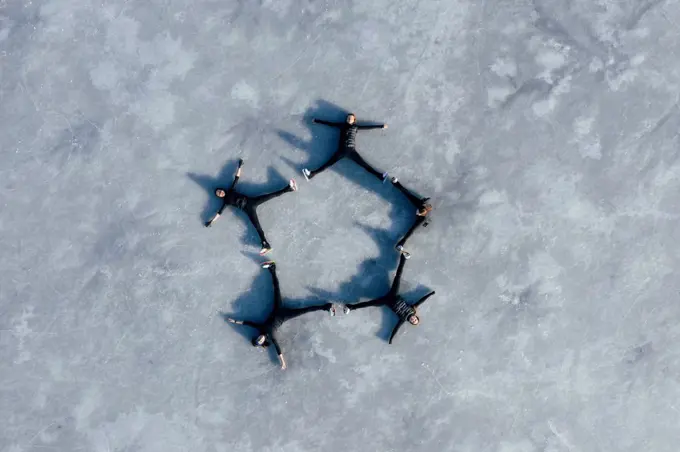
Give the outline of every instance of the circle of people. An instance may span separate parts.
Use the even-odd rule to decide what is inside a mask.
[[[406,241],[417,229],[428,225],[428,216],[433,209],[428,198],[421,198],[401,184],[395,176],[389,180],[409,201],[415,207],[415,216],[413,224],[396,245],[400,257],[395,276],[390,289],[384,296],[368,301],[343,305],[343,311],[346,315],[352,310],[376,306],[385,306],[399,318],[388,339],[390,345],[403,324],[417,325],[421,322],[416,309],[436,292],[431,292],[413,303],[408,303],[399,293],[400,283],[405,264],[411,255],[405,248]],[[328,311],[332,317],[336,314],[336,305],[332,303],[298,308],[288,308],[283,305],[275,261],[268,261],[261,264],[262,268],[270,271],[274,292],[273,308],[267,318],[259,322],[232,318],[223,314],[224,318],[227,322],[252,328],[256,333],[252,340],[252,346],[266,348],[273,344],[282,368],[286,370],[286,362],[277,338],[277,331],[283,323],[307,313],[319,311]],[[259,255],[264,256],[273,249],[267,240],[257,215],[257,208],[264,203],[286,193],[297,191],[296,181],[292,178],[286,187],[274,192],[256,196],[247,196],[237,191],[236,186],[239,180],[244,161],[239,159],[237,171],[229,188],[216,188],[214,193],[223,203],[218,211],[204,226],[209,227],[221,216],[227,205],[241,210],[246,214],[258,233],[262,247]],[[348,158],[384,183],[388,180],[388,174],[375,169],[360,156],[354,144],[358,130],[387,129],[387,124],[371,125],[363,125],[357,124],[355,115],[351,113],[346,116],[345,122],[332,122],[319,119],[312,119],[315,123],[337,128],[340,132],[338,148],[328,161],[315,170],[303,169],[302,173],[306,180],[310,180],[342,159]]]

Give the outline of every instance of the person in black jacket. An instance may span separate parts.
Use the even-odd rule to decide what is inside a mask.
[[[328,161],[316,170],[310,170],[306,168],[302,170],[304,177],[309,180],[334,164],[343,158],[349,158],[360,166],[383,182],[387,179],[387,173],[376,170],[362,158],[356,150],[355,141],[356,135],[358,130],[378,129],[386,129],[388,124],[376,125],[357,125],[355,114],[348,114],[344,123],[326,121],[317,119],[313,119],[314,123],[322,124],[340,129],[341,134],[339,141],[338,148]]]
[[[401,252],[410,257],[410,254],[404,248],[406,242],[411,236],[420,226],[427,227],[430,222],[428,216],[432,210],[432,205],[428,202],[430,198],[421,198],[406,188],[399,182],[397,177],[393,177],[391,180],[393,184],[400,192],[406,196],[416,209],[414,222],[410,228],[402,238],[398,242],[396,245],[396,249]]]
[[[271,247],[265,236],[264,232],[260,224],[256,209],[262,204],[267,201],[289,192],[297,191],[297,185],[294,179],[290,179],[289,184],[283,189],[270,193],[254,197],[247,196],[235,190],[235,187],[240,177],[242,167],[244,163],[243,159],[239,159],[238,168],[232,184],[228,189],[218,187],[215,191],[215,195],[220,198],[223,202],[222,206],[214,216],[204,224],[209,228],[222,214],[223,210],[228,206],[232,206],[244,211],[255,228],[261,241],[261,247],[260,255],[263,255],[271,251]]]
[[[420,324],[420,320],[417,314],[417,308],[421,305],[431,296],[435,294],[435,290],[429,293],[413,304],[407,304],[405,300],[398,294],[402,274],[405,263],[408,258],[407,255],[402,253],[400,260],[392,286],[389,292],[382,297],[369,301],[345,305],[343,313],[347,314],[352,310],[375,306],[386,306],[398,317],[398,321],[393,329],[389,338],[389,344],[391,344],[395,336],[403,324],[407,322],[415,326]]]
[[[252,345],[256,347],[261,347],[265,348],[273,344],[276,350],[282,369],[285,370],[287,366],[281,349],[278,343],[277,336],[277,330],[285,321],[293,319],[307,313],[324,310],[335,316],[335,308],[332,303],[295,309],[283,307],[280,290],[279,281],[275,270],[277,265],[272,261],[267,261],[260,266],[265,269],[269,269],[272,279],[274,290],[274,305],[272,310],[268,317],[261,323],[244,320],[238,320],[225,316],[225,320],[231,323],[248,326],[258,331],[258,335],[252,339]]]

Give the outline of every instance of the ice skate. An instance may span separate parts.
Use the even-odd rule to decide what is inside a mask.
[[[351,308],[349,306],[345,305],[343,308],[343,312],[345,315],[350,313],[351,312]]]
[[[404,249],[403,245],[397,245],[396,248],[404,257],[406,259],[410,259],[411,255],[409,252]]]
[[[264,269],[274,268],[275,266],[275,262],[273,261],[269,261],[262,263],[261,266]]]
[[[311,172],[307,168],[303,168],[305,169],[302,169],[302,173],[306,180],[309,181],[311,176]]]
[[[336,315],[336,309],[334,305],[330,307],[329,312],[330,316],[333,317]]]
[[[292,191],[297,191],[298,189],[295,179],[290,179],[289,183],[289,187],[290,187]]]
[[[260,256],[263,256],[270,252],[272,248],[271,247],[266,241],[265,243],[263,243],[262,247],[259,253]]]
[[[384,184],[388,179],[388,172],[384,172],[382,175],[382,183]]]
[[[394,184],[398,183],[398,178],[395,176],[391,178],[391,182]]]

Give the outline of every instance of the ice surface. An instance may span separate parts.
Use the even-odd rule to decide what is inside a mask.
[[[0,9],[0,451],[191,452],[310,451],[677,452],[680,417],[679,195],[680,3],[676,0],[475,1],[471,0],[315,1],[4,0]],[[223,323],[220,311],[257,319],[270,307],[270,276],[258,268],[256,234],[231,210],[209,230],[200,221],[215,205],[208,194],[215,182],[230,180],[238,157],[246,159],[241,185],[249,194],[277,188],[296,176],[301,189],[260,208],[261,220],[273,246],[284,296],[292,306],[328,299],[344,303],[383,294],[398,260],[391,246],[410,223],[409,205],[388,184],[382,185],[348,161],[306,183],[299,168],[320,164],[331,152],[336,133],[309,122],[312,115],[337,120],[348,109],[365,120],[388,122],[390,129],[359,133],[358,145],[366,159],[435,202],[435,222],[412,238],[403,287],[415,299],[433,288],[438,293],[423,306],[420,327],[405,327],[391,347],[383,339],[392,319],[379,308],[330,317],[318,313],[289,322],[281,333],[290,369],[280,372],[273,357],[252,349],[244,331]]]

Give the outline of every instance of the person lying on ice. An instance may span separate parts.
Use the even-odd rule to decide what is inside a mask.
[[[309,180],[334,164],[344,158],[348,158],[355,162],[371,174],[383,182],[387,179],[387,173],[376,170],[363,159],[356,150],[355,143],[356,134],[358,130],[379,129],[386,129],[388,124],[374,125],[357,125],[355,115],[349,112],[344,123],[333,122],[317,119],[313,119],[314,123],[322,124],[333,127],[338,128],[341,133],[337,149],[327,162],[315,170],[310,170],[306,168],[302,170],[304,177]]]
[[[375,306],[386,306],[398,317],[398,321],[392,331],[388,342],[391,344],[398,331],[405,322],[415,326],[420,325],[420,320],[417,314],[417,308],[421,305],[431,296],[436,293],[432,291],[413,304],[408,304],[398,293],[403,270],[406,260],[410,258],[402,252],[400,260],[392,286],[389,292],[382,297],[369,301],[352,304],[346,304],[344,308],[344,313],[347,314],[352,310],[360,309]]]
[[[414,222],[410,228],[402,238],[398,242],[396,245],[396,249],[410,258],[410,253],[404,249],[406,242],[411,236],[421,225],[424,227],[428,226],[430,222],[428,216],[433,209],[431,204],[429,204],[429,198],[421,198],[405,187],[399,182],[397,177],[393,177],[391,181],[396,188],[407,198],[416,209]]]
[[[290,179],[289,184],[283,189],[270,193],[254,197],[247,196],[235,190],[235,187],[241,175],[241,169],[244,163],[242,159],[239,159],[238,168],[232,184],[228,189],[222,188],[217,188],[214,194],[223,201],[223,204],[216,214],[210,220],[205,223],[205,227],[210,227],[220,217],[227,206],[232,206],[241,210],[246,214],[258,233],[261,243],[261,247],[260,255],[264,255],[272,249],[264,234],[257,215],[257,207],[270,200],[286,193],[297,191],[297,185],[294,179]]]
[[[266,348],[274,344],[282,369],[286,369],[286,363],[277,339],[277,330],[285,322],[310,312],[321,311],[328,311],[332,317],[335,315],[335,306],[331,303],[327,303],[322,305],[299,308],[286,308],[282,304],[279,282],[275,269],[277,268],[273,261],[269,261],[262,264],[261,267],[270,271],[274,290],[274,301],[273,308],[267,319],[260,323],[246,320],[238,320],[225,316],[225,320],[231,323],[248,326],[258,331],[258,335],[252,339],[252,346]]]

